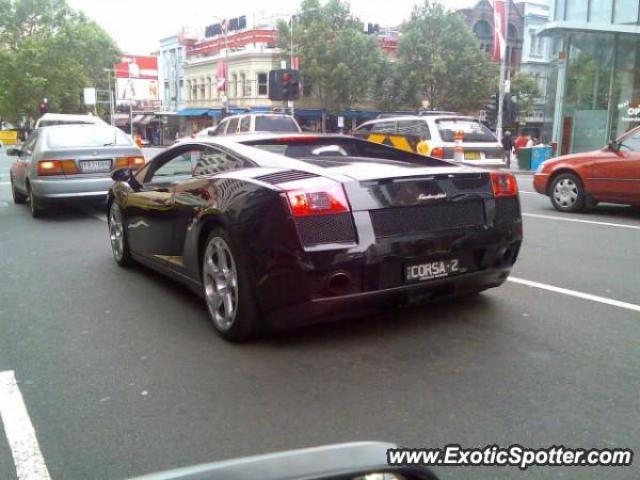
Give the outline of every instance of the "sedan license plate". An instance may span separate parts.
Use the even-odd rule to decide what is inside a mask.
[[[111,170],[112,162],[111,160],[89,160],[85,161],[80,162],[81,171],[84,173],[93,173],[108,172]]]
[[[418,282],[442,278],[461,273],[465,273],[466,269],[462,267],[461,261],[457,258],[432,261],[407,265],[405,268],[405,278],[406,282]]]
[[[480,160],[481,157],[480,152],[474,151],[465,151],[464,154],[464,159],[467,160]]]

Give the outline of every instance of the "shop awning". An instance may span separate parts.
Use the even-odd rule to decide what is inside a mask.
[[[318,119],[322,118],[322,110],[318,109],[295,109],[295,117],[306,119]]]
[[[375,118],[381,113],[377,111],[355,110],[351,110],[347,111],[343,111],[338,114],[346,119],[363,118]]]
[[[247,113],[249,110],[245,108],[230,108],[229,110],[229,114],[232,115],[237,115],[245,113]]]
[[[115,126],[119,127],[123,127],[129,124],[129,115],[127,114],[115,114],[114,117],[114,122]]]
[[[182,116],[206,116],[209,111],[209,109],[194,109],[186,108],[177,112],[177,115]]]
[[[220,117],[221,115],[221,109],[211,109],[207,112],[207,116],[212,117]]]

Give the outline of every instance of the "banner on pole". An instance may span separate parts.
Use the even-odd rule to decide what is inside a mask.
[[[507,21],[505,11],[505,0],[494,0],[493,3],[494,27],[493,36],[493,48],[491,57],[493,61],[498,62],[502,61],[505,57],[506,51],[507,27]]]

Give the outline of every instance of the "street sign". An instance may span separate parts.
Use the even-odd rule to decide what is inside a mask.
[[[84,104],[87,105],[96,105],[96,89],[94,88],[84,88],[83,98],[84,100]]]

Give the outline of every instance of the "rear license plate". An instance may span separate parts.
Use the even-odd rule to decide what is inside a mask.
[[[456,258],[440,260],[411,264],[405,266],[405,281],[409,283],[414,282],[418,282],[448,277],[449,276],[463,273],[468,270],[463,267],[460,259]]]
[[[474,151],[465,151],[464,154],[464,159],[467,160],[480,160],[481,157],[480,152]]]
[[[108,172],[111,170],[112,162],[111,160],[89,160],[85,161],[80,162],[81,171],[84,173],[91,173]]]

